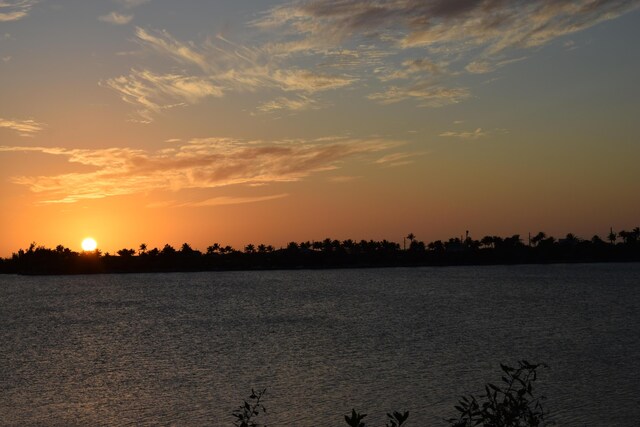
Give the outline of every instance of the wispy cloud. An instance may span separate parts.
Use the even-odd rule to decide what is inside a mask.
[[[319,108],[318,102],[306,96],[299,96],[295,98],[280,97],[262,104],[257,109],[261,112],[268,113],[266,112],[289,111],[299,111],[315,109]]]
[[[141,65],[135,69],[152,69],[155,76],[176,75],[176,64],[180,65],[180,78],[203,82],[215,89],[216,94],[206,91],[198,98],[264,90],[273,98],[256,107],[257,111],[298,110],[329,104],[318,101],[329,91],[355,86],[368,92],[367,98],[384,105],[411,99],[418,107],[434,107],[461,102],[471,96],[470,89],[457,81],[461,75],[487,73],[529,56],[526,51],[624,14],[640,6],[638,0],[576,0],[569,2],[550,0],[532,0],[526,3],[497,0],[462,1],[444,0],[391,0],[387,1],[333,0],[291,1],[273,8],[248,24],[266,41],[252,46],[236,43],[219,34],[199,42],[179,40],[167,31],[135,28],[135,41],[147,52],[153,52],[167,62],[165,71]],[[153,81],[133,73],[129,76],[110,80],[109,86],[122,93],[135,92],[125,97],[128,102],[138,104],[147,123],[167,104],[190,104],[180,95],[164,102],[153,101],[151,93],[162,92],[168,98],[169,90],[152,88]],[[383,89],[377,87],[381,82],[389,85]],[[287,93],[306,97],[304,101]],[[136,96],[141,89],[144,96]]]
[[[384,81],[440,75],[451,77],[463,71],[470,73],[486,73],[523,58],[522,52],[548,43],[556,39],[591,27],[601,22],[615,18],[639,7],[640,2],[632,0],[578,0],[565,2],[553,0],[532,0],[525,3],[494,0],[462,1],[442,0],[393,0],[387,1],[333,0],[313,0],[304,2],[297,1],[275,7],[253,22],[254,26],[267,31],[280,31],[286,41],[277,46],[292,48],[290,53],[317,52],[339,46],[350,46],[365,38],[390,52],[424,52],[421,59],[392,63],[387,62],[378,76]],[[368,98],[388,102],[410,98],[432,98],[433,91],[418,90],[414,81],[405,85],[396,85],[385,92],[373,94]],[[462,69],[451,71],[441,65],[451,61],[462,63]],[[445,98],[461,100],[466,97],[459,89],[445,89],[456,94]]]
[[[329,181],[337,183],[345,183],[354,181],[359,179],[363,177],[359,176],[354,176],[342,175],[340,176],[333,176],[328,178]]]
[[[442,137],[455,138],[471,140],[482,138],[488,134],[480,128],[478,128],[473,131],[447,131],[438,135]]]
[[[511,47],[530,47],[542,45],[558,37],[588,28],[600,22],[614,18],[638,7],[638,2],[629,0],[579,0],[568,2],[559,2],[555,0],[532,0],[525,3],[490,0],[468,1],[434,0],[430,1],[418,0],[364,1],[356,0],[315,0],[304,2],[294,2],[287,5],[275,7],[253,24],[263,28],[285,28],[292,34],[300,34],[311,45],[323,39],[342,42],[357,35],[367,34],[372,37],[389,40],[403,48],[456,44],[457,50],[464,45],[485,46],[487,51],[495,53]]]
[[[290,196],[286,193],[272,195],[249,197],[245,197],[223,196],[211,198],[198,202],[183,204],[186,206],[202,207],[207,206],[215,206],[232,205],[254,203],[279,199]]]
[[[273,80],[277,82],[284,91],[303,91],[309,93],[313,93],[326,90],[340,88],[349,85],[357,79],[347,76],[320,74],[307,70],[277,70],[272,76]]]
[[[409,86],[392,86],[381,92],[370,94],[368,98],[379,102],[382,104],[391,104],[410,99],[418,101],[418,106],[423,107],[439,107],[457,103],[470,97],[470,91],[466,88],[454,88],[446,87],[430,81],[422,81]]]
[[[146,124],[153,120],[153,114],[171,108],[196,103],[205,97],[221,97],[223,93],[222,89],[207,79],[176,74],[156,74],[148,70],[132,70],[130,75],[107,80],[105,84],[119,93],[125,102],[141,107],[136,114],[137,120]]]
[[[246,197],[228,196],[220,196],[198,201],[193,201],[183,202],[175,200],[169,200],[151,203],[146,206],[148,208],[170,208],[193,207],[208,207],[256,203],[284,198],[289,196],[288,192],[287,193],[276,194],[263,196],[250,196]]]
[[[0,118],[0,128],[6,128],[18,132],[21,136],[26,137],[30,137],[39,132],[43,130],[45,125],[41,123],[37,122],[33,120],[12,120]]]
[[[398,68],[389,73],[382,74],[378,77],[382,81],[386,81],[404,79],[408,79],[415,76],[422,78],[426,75],[431,76],[441,76],[447,72],[447,63],[438,63],[426,58],[420,58],[418,59],[412,59],[403,61],[400,68]]]
[[[352,83],[357,79],[350,76],[315,72],[307,69],[283,67],[276,63],[262,48],[250,48],[233,43],[221,36],[211,39],[199,46],[192,42],[183,42],[178,40],[166,31],[149,31],[137,27],[136,34],[138,42],[164,56],[186,65],[196,66],[200,75],[227,86],[229,90],[241,88],[252,88],[260,87],[269,88],[279,88],[285,91],[299,91],[311,93],[344,87]]]
[[[93,171],[68,173],[50,176],[20,176],[11,178],[13,183],[26,186],[35,193],[41,193],[45,203],[72,203],[82,200],[148,192],[154,190],[166,190],[177,191],[189,188],[212,188],[238,184],[248,185],[281,182],[297,181],[317,172],[338,169],[348,159],[373,162],[372,155],[399,146],[400,142],[381,139],[357,139],[333,138],[320,140],[258,141],[247,141],[219,138],[209,138],[194,140],[154,152],[124,148],[101,149],[97,150],[35,147],[0,146],[0,152],[36,152],[65,157],[69,162],[93,167]]]
[[[128,15],[122,14],[115,12],[110,13],[99,17],[98,19],[103,22],[109,23],[115,25],[124,25],[129,23],[133,20],[133,15]]]
[[[562,44],[564,48],[568,51],[572,51],[573,50],[578,49],[578,46],[574,40],[567,40]]]
[[[528,58],[523,56],[523,57],[514,58],[502,60],[496,60],[494,61],[481,59],[470,62],[465,68],[469,73],[476,74],[481,74],[488,73],[494,71],[499,68],[512,63],[523,61]]]
[[[162,55],[166,55],[182,63],[190,64],[194,64],[206,71],[210,70],[210,66],[205,56],[201,53],[197,52],[195,48],[192,44],[180,42],[172,36],[167,31],[151,32],[139,27],[138,27],[136,30],[136,36],[139,42],[153,49]]]
[[[320,72],[298,67],[283,67],[262,49],[241,46],[219,36],[199,44],[178,40],[166,31],[147,30],[139,27],[135,29],[136,41],[144,48],[171,62],[178,63],[184,67],[180,74],[155,72],[148,69],[133,69],[129,75],[109,79],[104,84],[120,93],[123,100],[138,106],[137,121],[148,123],[161,111],[179,105],[189,105],[207,97],[221,97],[230,92],[254,91],[258,89],[268,89],[272,91],[295,92],[296,96],[279,96],[258,106],[257,110],[263,112],[281,110],[295,111],[319,108],[322,104],[309,96],[317,93],[345,87],[353,84],[358,79],[345,73]]]
[[[0,22],[16,21],[27,17],[34,5],[38,3],[38,0],[2,0],[0,3]]]
[[[378,159],[375,163],[382,165],[386,167],[396,167],[405,165],[413,163],[416,157],[426,154],[427,153],[420,153],[399,152],[386,155]]]

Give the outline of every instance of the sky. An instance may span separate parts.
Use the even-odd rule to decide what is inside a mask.
[[[241,1],[141,0],[0,0],[0,257],[35,243],[54,248],[58,243],[77,251],[83,238],[92,235],[104,253],[146,244],[149,248],[186,243],[201,251],[215,242],[240,248],[249,243],[281,246],[290,241],[333,239],[386,239],[399,242],[410,232],[425,242],[463,235],[467,229],[474,238],[543,232],[559,237],[571,232],[585,239],[640,225],[640,42],[640,1],[626,0],[379,0]]]

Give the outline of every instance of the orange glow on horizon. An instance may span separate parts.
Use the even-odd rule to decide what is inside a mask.
[[[425,243],[463,236],[468,229],[471,238],[536,234],[541,231],[558,239],[571,232],[583,239],[636,228],[640,217],[640,145],[635,142],[640,133],[638,83],[640,56],[626,41],[640,38],[640,9],[632,2],[619,1],[614,11],[606,1],[578,10],[566,5],[547,10],[542,2],[526,10],[505,2],[459,14],[443,14],[441,23],[419,18],[406,2],[385,2],[385,14],[350,27],[348,16],[365,17],[355,1],[331,18],[291,0],[279,0],[284,9],[259,2],[199,2],[197,7],[176,9],[170,26],[165,21],[167,2],[135,1],[109,16],[99,2],[88,2],[63,14],[36,0],[0,2],[8,27],[0,32],[2,99],[0,103],[0,259],[31,246],[116,254],[121,250],[161,249],[167,244],[178,249],[185,243],[202,252],[215,243],[241,250],[248,244],[287,247],[289,242],[333,240],[388,240],[402,244],[409,232]],[[492,16],[509,16],[502,29],[508,38],[493,37]],[[474,28],[474,50],[457,31]],[[322,49],[317,48],[318,31],[342,35],[322,40]],[[220,39],[228,18],[238,30]],[[376,35],[392,29],[397,44]],[[535,44],[517,42],[533,30]],[[425,43],[437,37],[438,50]],[[133,3],[144,8],[133,17]],[[541,21],[530,29],[531,16]]]

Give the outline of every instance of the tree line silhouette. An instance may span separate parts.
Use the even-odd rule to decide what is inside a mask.
[[[177,249],[166,243],[163,248],[150,248],[143,242],[137,249],[123,248],[114,254],[102,253],[99,249],[89,252],[76,252],[61,245],[52,249],[32,243],[26,250],[22,249],[5,259],[0,258],[0,273],[37,274],[68,274],[158,272],[269,269],[425,266],[510,264],[576,262],[617,262],[640,261],[640,227],[630,231],[610,232],[605,240],[596,235],[589,239],[583,239],[571,233],[559,240],[542,232],[527,237],[526,242],[519,234],[508,237],[486,236],[476,241],[466,231],[466,236],[450,238],[446,241],[436,240],[426,244],[411,233],[404,238],[402,244],[386,240],[336,240],[328,238],[321,241],[290,242],[286,247],[276,248],[263,244],[248,244],[241,250],[215,243],[202,252],[185,243]]]

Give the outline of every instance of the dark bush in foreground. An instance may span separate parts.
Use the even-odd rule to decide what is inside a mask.
[[[261,402],[261,400],[266,391],[266,389],[261,390],[256,392],[256,391],[252,389],[252,393],[249,397],[249,401],[244,401],[242,405],[237,408],[231,415],[235,418],[234,425],[236,427],[262,427],[260,426],[268,427],[264,424],[261,424],[256,421],[256,418],[259,417],[260,413],[266,413],[266,408]]]
[[[518,368],[500,364],[503,374],[501,379],[503,384],[499,386],[489,383],[485,385],[485,393],[477,397],[473,396],[463,396],[454,408],[460,414],[456,417],[445,420],[455,427],[470,427],[474,426],[493,427],[539,427],[552,424],[545,420],[545,414],[542,404],[545,396],[534,396],[533,385],[537,378],[537,370],[547,365],[540,363],[536,365],[523,360],[518,362]],[[257,392],[253,390],[247,401],[232,413],[235,427],[267,427],[267,425],[256,420],[262,414],[266,413],[266,409],[261,400],[267,389]],[[409,412],[401,412],[395,411],[387,414],[386,427],[403,427],[409,418]],[[350,415],[344,415],[345,422],[351,427],[368,427],[364,420],[367,414],[362,414],[353,409]]]
[[[533,384],[537,378],[537,369],[547,365],[541,364],[531,364],[524,360],[518,362],[519,367],[515,368],[501,364],[501,368],[504,374],[501,379],[503,384],[497,386],[491,383],[485,384],[485,393],[477,398],[473,396],[463,397],[454,408],[460,413],[459,417],[449,419],[450,424],[456,427],[487,426],[504,427],[532,427],[545,425],[544,418],[545,414],[542,405],[545,396],[536,397],[533,392]]]

